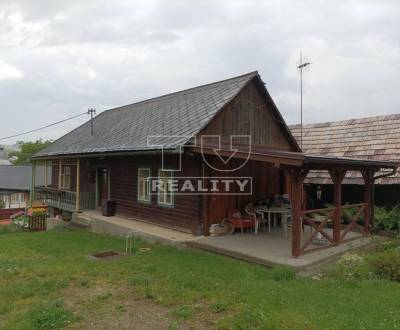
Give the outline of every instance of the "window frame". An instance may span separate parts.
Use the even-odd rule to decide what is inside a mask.
[[[143,180],[139,174],[140,174],[140,171],[147,171],[148,175],[147,178],[149,178],[151,177],[151,169],[146,167],[139,167],[137,170],[137,201],[143,203],[150,204],[151,202],[150,184],[150,180],[148,179],[147,182],[147,199],[145,198],[141,198],[140,190],[141,184]]]
[[[9,194],[2,193],[1,195],[0,193],[0,199],[3,201],[4,205],[4,209],[8,209],[10,205],[11,198]]]
[[[161,192],[160,189],[158,189],[157,194],[157,204],[160,206],[170,208],[174,208],[175,206],[175,199],[174,192],[171,190],[169,194],[170,194],[171,198],[171,203],[164,202],[160,201]],[[174,176],[173,174],[175,173],[171,170],[165,169],[160,168],[158,171],[158,180],[160,180],[161,176],[160,177],[160,172],[164,171],[165,172],[170,173],[170,177],[167,179],[172,180]]]
[[[72,171],[71,166],[63,166],[62,171],[61,189],[63,190],[70,191],[71,187]],[[68,183],[68,188],[66,185],[66,176],[70,177],[69,178]],[[68,170],[69,168],[69,173],[65,173],[67,168]]]
[[[25,198],[25,194],[20,192],[15,192],[17,193],[12,193],[10,197],[11,203],[12,204],[21,204],[26,202]]]

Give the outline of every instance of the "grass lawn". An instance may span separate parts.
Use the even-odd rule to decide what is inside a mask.
[[[272,270],[204,252],[136,242],[135,248],[150,247],[148,251],[138,252],[133,256],[104,261],[90,260],[89,254],[110,249],[124,251],[124,239],[82,231],[56,230],[45,233],[14,233],[0,234],[0,329],[25,329],[66,327],[80,329],[133,329],[217,328],[310,329],[391,329],[400,327],[400,283],[383,280],[346,281],[342,279],[326,277],[319,281],[294,277],[292,273],[280,267]]]

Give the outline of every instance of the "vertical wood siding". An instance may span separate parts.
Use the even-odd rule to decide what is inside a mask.
[[[224,139],[229,141],[231,135],[250,135],[252,144],[265,146],[270,148],[290,151],[294,149],[286,132],[280,127],[279,118],[275,117],[271,109],[270,105],[265,102],[255,82],[253,81],[247,85],[237,97],[224,109],[209,124],[199,135],[208,135],[219,134]]]
[[[205,222],[209,225],[213,223],[220,223],[227,215],[227,211],[230,209],[243,209],[247,203],[257,203],[260,199],[271,198],[276,194],[283,194],[283,175],[282,170],[269,163],[254,161],[248,161],[245,166],[234,172],[220,172],[212,170],[209,170],[209,175],[215,177],[252,177],[253,191],[252,195],[208,195],[207,209],[203,209],[202,217],[204,222]],[[229,165],[232,166],[238,166],[238,160],[236,160]],[[217,158],[214,158],[215,162],[219,162],[219,169],[221,165]]]

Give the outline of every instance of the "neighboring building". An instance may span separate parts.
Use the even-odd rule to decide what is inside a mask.
[[[303,125],[303,150],[306,154],[315,155],[325,155],[386,161],[400,161],[400,114],[387,115],[340,121]],[[400,203],[400,173],[398,169],[395,174],[387,177],[380,178],[375,181],[375,192],[376,204],[392,206]],[[308,174],[305,183],[309,184],[308,190],[311,196],[315,198],[317,186],[322,188],[322,198],[325,203],[332,199],[332,181],[327,171],[314,171]],[[344,199],[353,202],[363,200],[363,187],[364,181],[359,172],[348,172],[343,181],[344,186],[343,193]],[[289,126],[291,131],[300,144],[300,125]]]
[[[3,165],[12,165],[12,163],[7,159],[0,159],[0,166]]]
[[[0,165],[0,199],[3,203],[4,208],[9,209],[17,209],[24,208],[28,205],[30,197],[30,193],[32,178],[32,168],[30,165],[24,166]],[[44,184],[44,169],[38,166],[37,171],[37,180],[38,184]]]
[[[343,168],[363,171],[369,178],[372,171],[383,168],[395,168],[397,164],[385,162],[326,157],[310,157],[301,153],[300,149],[257,72],[253,72],[241,76],[185,90],[102,112],[93,121],[93,135],[90,121],[84,124],[57,140],[33,157],[34,163],[44,163],[52,166],[52,178],[47,186],[36,187],[37,196],[49,205],[54,212],[78,212],[99,207],[104,200],[115,200],[118,215],[149,222],[199,235],[209,233],[210,224],[220,223],[230,210],[280,194],[289,193],[292,204],[292,254],[299,257],[306,247],[301,248],[301,193],[304,174],[308,171],[322,166],[336,173]],[[368,232],[371,212],[371,202],[368,194],[364,205],[366,216],[365,232]],[[336,223],[334,240],[339,245],[347,231],[339,238],[340,226]],[[367,191],[372,191],[371,180],[366,183]],[[288,187],[285,172],[290,178]]]

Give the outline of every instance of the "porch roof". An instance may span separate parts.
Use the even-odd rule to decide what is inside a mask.
[[[219,146],[215,144],[204,144],[200,147],[196,147],[192,148],[193,151],[210,155],[214,155],[226,158],[232,157],[236,158],[267,162],[279,165],[309,169],[317,169],[326,170],[339,168],[349,170],[356,170],[371,169],[375,170],[386,169],[396,169],[399,165],[397,162],[355,158],[338,157],[322,155],[309,155],[299,152],[284,151],[269,148],[259,145],[252,145],[251,147],[240,145],[230,146],[232,145],[223,144]]]
[[[303,163],[304,167],[316,168],[317,167],[322,169],[325,167],[333,167],[331,166],[340,167],[340,166],[347,167],[356,168],[365,167],[381,169],[392,169],[397,168],[399,164],[397,162],[389,161],[385,161],[366,159],[354,158],[340,157],[325,155],[306,155]]]
[[[319,155],[332,155],[334,156],[400,162],[400,114],[387,115],[353,119],[339,121],[310,124],[303,125],[303,130],[302,149],[306,154]],[[305,183],[322,184],[332,184],[329,174],[323,171],[315,171],[307,176]],[[375,184],[387,185],[400,184],[400,171],[396,171],[393,175],[376,180]],[[356,171],[347,173],[343,182],[345,184],[363,184],[363,179],[360,173]],[[289,127],[298,141],[300,140],[300,125],[294,125]]]

